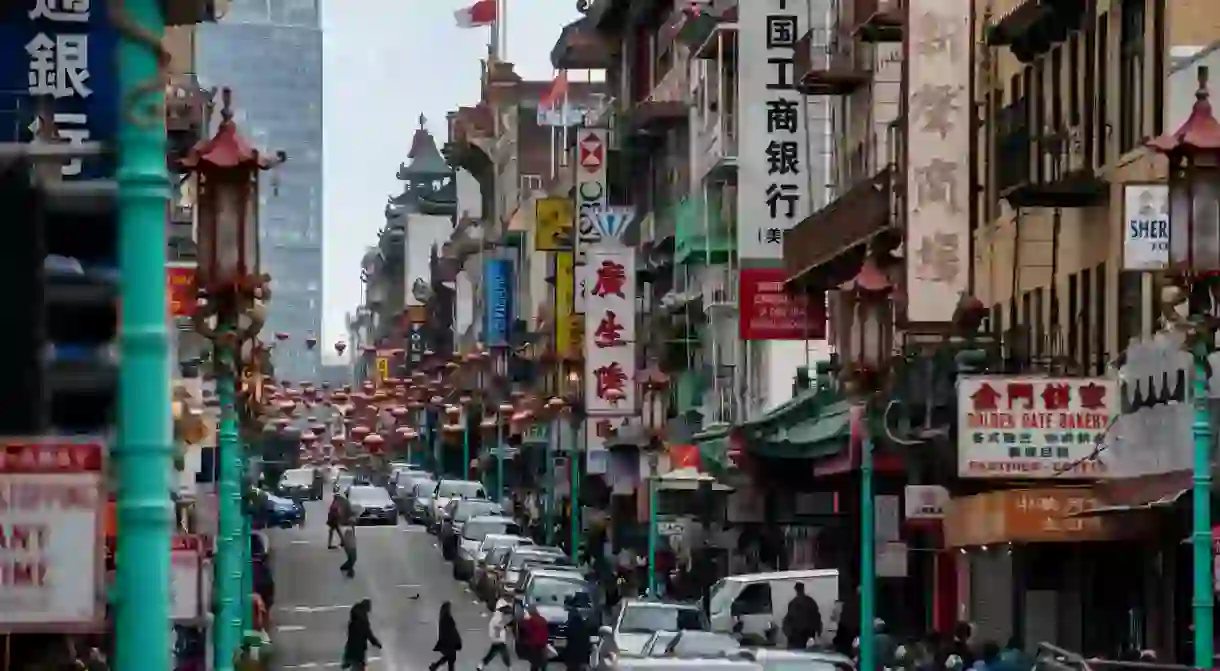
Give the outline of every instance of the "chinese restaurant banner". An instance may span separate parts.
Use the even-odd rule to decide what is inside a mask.
[[[740,338],[745,341],[786,340],[817,340],[826,338],[826,307],[825,300],[810,301],[804,292],[794,295],[784,289],[787,272],[782,268],[742,268],[739,273],[740,318],[739,322]]]
[[[738,153],[737,250],[744,267],[753,261],[777,262],[783,259],[783,234],[812,212],[806,162],[808,133],[804,97],[796,90],[795,53],[798,41],[811,27],[808,3],[783,0],[750,0],[750,10],[740,13],[738,37],[739,93],[736,112],[740,123]]]
[[[634,248],[610,245],[602,243],[590,249],[587,256],[588,284],[585,318],[585,360],[586,410],[589,415],[605,415],[628,416],[636,413],[635,372],[635,315],[636,297]],[[621,392],[621,397],[613,399],[612,389]]]
[[[971,376],[958,381],[958,471],[961,478],[1042,479],[1058,477],[1096,478],[1109,476],[1108,455],[1099,448],[1122,409],[1116,380],[1102,378],[1070,378]]]
[[[907,59],[908,81],[906,128],[906,210],[907,224],[906,317],[909,322],[924,323],[951,322],[960,294],[967,291],[970,271],[969,247],[971,195],[970,189],[971,119],[973,112],[970,87],[972,72],[971,0],[908,0],[909,50],[920,57]]]
[[[574,223],[573,203],[569,197],[549,197],[538,199],[535,204],[535,251],[550,252],[568,251],[572,250],[572,235]]]
[[[169,262],[166,267],[167,285],[167,291],[169,302],[170,317],[188,317],[193,315],[197,303],[196,286],[197,264],[193,262]]]
[[[38,627],[55,633],[66,627],[98,624],[104,613],[104,606],[98,598],[104,575],[104,513],[107,501],[102,487],[105,447],[100,441],[53,438],[8,439],[0,443],[0,491],[4,491],[7,503],[0,515],[0,527],[4,535],[0,556],[0,627]]]

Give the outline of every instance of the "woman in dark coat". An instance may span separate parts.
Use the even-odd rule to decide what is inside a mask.
[[[371,609],[371,600],[363,599],[352,607],[348,624],[347,639],[345,646],[342,667],[356,671],[364,671],[366,667],[366,660],[367,648],[370,643],[379,649],[383,647],[372,631],[369,616]]]
[[[433,650],[441,654],[438,660],[429,665],[429,671],[436,671],[442,664],[447,665],[448,671],[454,671],[457,654],[462,648],[462,640],[455,621],[451,613],[451,603],[447,601],[441,605],[438,626],[438,638]]]

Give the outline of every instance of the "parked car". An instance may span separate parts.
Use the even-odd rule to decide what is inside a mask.
[[[464,525],[454,561],[453,572],[455,578],[461,580],[469,579],[474,576],[477,562],[483,559],[489,547],[483,550],[482,545],[489,535],[509,535],[516,536],[522,533],[522,528],[513,518],[502,516],[477,516],[469,519]]]
[[[254,516],[253,521],[257,528],[287,528],[304,526],[306,515],[304,505],[298,501],[265,492],[261,500],[261,507]]]
[[[777,648],[753,648],[745,650],[743,657],[754,661],[766,671],[792,671],[797,668],[803,671],[855,671],[855,665],[851,659],[841,654],[831,651],[797,650]]]
[[[398,514],[397,507],[383,488],[370,485],[360,485],[351,487],[348,491],[348,499],[352,508],[355,524],[372,524],[395,525],[398,521]]]
[[[472,590],[478,598],[485,603],[489,611],[494,610],[494,605],[498,600],[499,593],[498,586],[503,573],[513,548],[502,547],[490,550],[482,562],[482,571],[476,570],[476,576],[471,579]]]
[[[450,500],[463,498],[472,499],[486,499],[486,492],[481,483],[476,481],[448,479],[441,479],[437,484],[433,497],[431,509],[431,516],[429,522],[429,532],[438,533],[443,510]]]
[[[622,654],[638,656],[655,633],[659,631],[680,631],[684,630],[709,631],[709,623],[703,611],[698,605],[669,602],[651,599],[625,599],[618,604],[609,624],[600,628],[598,641],[593,656],[596,668],[607,668],[613,666],[616,658]]]
[[[404,474],[413,473],[424,473],[418,466],[401,462],[392,462],[389,466],[390,472],[386,484],[387,490],[393,497],[396,493],[399,480]]]
[[[498,503],[485,499],[455,499],[450,501],[443,512],[438,536],[443,556],[446,560],[453,560],[456,555],[457,544],[466,521],[475,517],[502,514],[502,506]]]
[[[405,498],[404,503],[405,508],[404,513],[410,523],[429,524],[429,518],[432,508],[432,496],[436,486],[435,480],[421,480],[414,483],[412,492]]]
[[[494,598],[502,598],[511,600],[515,595],[522,578],[529,569],[534,566],[544,567],[563,566],[571,566],[571,561],[561,548],[546,546],[521,546],[513,550],[502,572],[497,572],[494,576],[496,584],[493,592]]]
[[[588,628],[584,635],[590,635],[598,629],[598,610],[594,597],[596,590],[594,586],[577,575],[569,572],[537,570],[532,575],[520,594],[514,601],[514,616],[517,622],[524,618],[526,610],[535,607],[548,624],[548,637],[553,648],[560,649],[566,646],[568,632],[566,626],[568,617],[567,608],[569,603],[581,611]]]
[[[323,480],[322,475],[315,467],[288,469],[280,477],[277,488],[277,493],[281,496],[295,500],[321,500],[323,496]]]

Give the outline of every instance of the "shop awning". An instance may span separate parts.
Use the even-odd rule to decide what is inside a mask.
[[[1109,515],[1171,508],[1189,492],[1193,484],[1191,471],[1178,471],[1171,473],[1103,481],[1096,486],[1099,504],[1087,510],[1074,512],[1074,516],[1084,517]]]
[[[1103,507],[1098,487],[1046,487],[994,491],[951,499],[945,511],[944,528],[946,545],[950,547],[969,547],[1004,543],[1085,542],[1139,539],[1150,528],[1144,520],[1081,515],[1085,512]]]
[[[864,257],[864,249],[874,236],[890,228],[893,223],[890,218],[892,173],[888,168],[853,186],[831,203],[811,214],[795,226],[784,236],[783,249],[784,266],[790,283],[806,284],[813,287],[827,288],[836,286],[854,275]]]

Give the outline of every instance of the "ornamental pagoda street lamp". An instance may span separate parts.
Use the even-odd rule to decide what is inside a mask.
[[[837,293],[840,331],[836,332],[836,345],[846,365],[845,384],[849,394],[866,405],[881,387],[880,381],[888,366],[891,355],[893,335],[893,312],[890,298],[892,284],[871,256],[864,263],[856,277],[843,285]],[[876,589],[873,439],[867,432],[862,440],[861,469],[861,510],[860,665],[860,669],[876,669],[875,637]]]
[[[1177,131],[1149,141],[1148,147],[1166,156],[1169,163],[1169,268],[1172,284],[1162,292],[1162,311],[1170,329],[1183,332],[1195,364],[1192,394],[1194,409],[1192,428],[1194,443],[1191,538],[1193,561],[1192,602],[1195,667],[1214,668],[1214,610],[1211,511],[1211,459],[1212,449],[1207,382],[1209,370],[1207,360],[1215,335],[1216,316],[1209,308],[1216,295],[1215,273],[1220,270],[1220,124],[1213,114],[1209,100],[1207,67],[1198,67],[1199,86],[1190,116]],[[1183,318],[1177,308],[1186,303],[1190,314]]]
[[[243,557],[249,553],[248,538],[243,538],[242,487],[244,460],[240,443],[235,397],[243,345],[251,346],[265,319],[263,301],[269,298],[268,277],[259,274],[258,225],[258,174],[286,160],[282,153],[269,160],[240,137],[233,116],[231,91],[223,90],[221,122],[215,136],[194,146],[180,164],[183,172],[197,179],[199,272],[200,303],[193,316],[195,329],[215,343],[214,365],[221,408],[219,438],[218,527],[214,585],[218,613],[213,631],[216,665],[220,671],[231,669],[242,639],[244,615],[243,572]]]
[[[551,453],[552,440],[548,437],[545,456],[546,478],[546,497],[544,501],[544,537],[547,545],[554,545],[554,535],[556,499],[557,489],[555,465],[556,454]],[[554,396],[545,401],[543,421],[550,424],[557,450],[558,449],[562,428],[560,424],[561,418],[567,407],[567,402],[558,396]]]
[[[648,559],[647,582],[648,596],[655,598],[659,597],[655,567],[658,546],[657,485],[659,458],[664,446],[664,433],[668,418],[669,395],[668,391],[669,377],[655,368],[648,368],[639,375],[638,383],[641,387],[642,411],[645,428],[649,431],[649,448],[648,452],[649,476],[647,483],[648,507],[649,520],[648,525]]]

